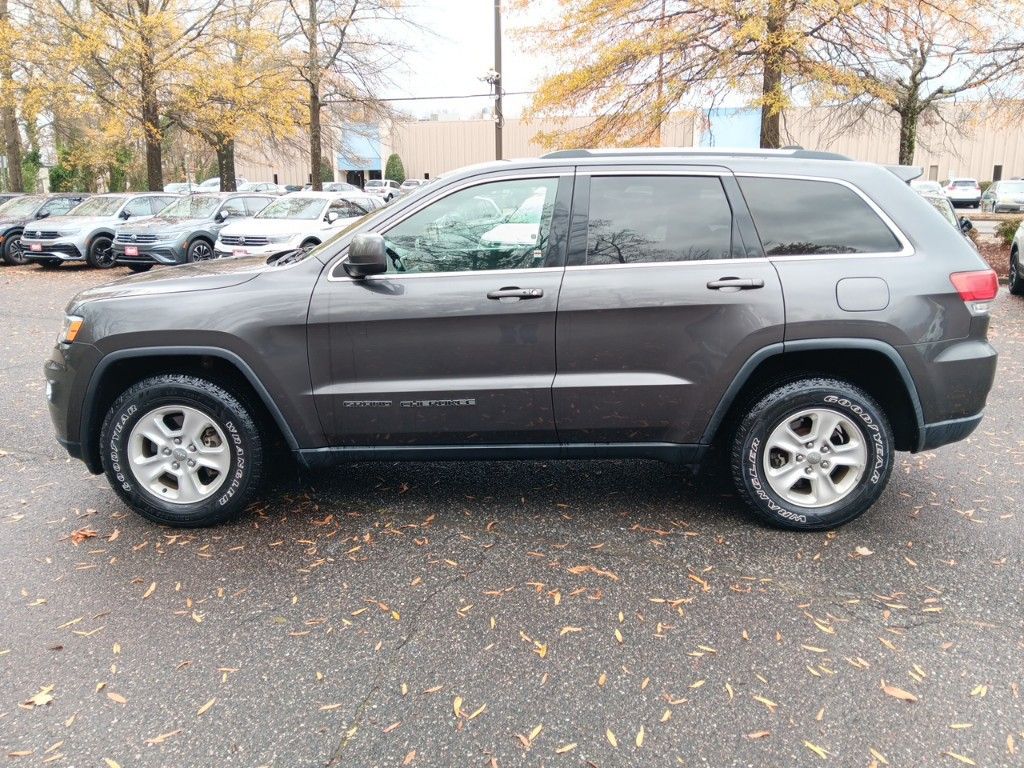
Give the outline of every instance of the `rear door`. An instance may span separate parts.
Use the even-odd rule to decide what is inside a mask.
[[[557,334],[558,369],[552,394],[559,440],[564,443],[651,443],[696,444],[700,441],[714,409],[743,364],[760,348],[783,340],[784,318],[782,290],[774,267],[764,258],[732,174],[727,169],[709,166],[632,168],[577,170],[569,258],[558,307]]]

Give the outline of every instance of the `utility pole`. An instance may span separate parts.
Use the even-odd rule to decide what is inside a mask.
[[[503,141],[502,132],[503,124],[502,97],[503,93],[502,80],[501,41],[501,0],[494,0],[494,45],[495,57],[493,83],[495,90],[495,107],[494,111],[495,125],[495,159],[500,161],[503,157]]]

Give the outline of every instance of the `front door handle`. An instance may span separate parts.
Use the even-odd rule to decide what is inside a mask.
[[[709,281],[706,285],[707,289],[718,290],[728,289],[737,290],[747,290],[764,288],[764,280],[760,278],[750,278],[724,277],[717,280]]]
[[[543,289],[535,288],[504,287],[497,290],[493,290],[487,293],[487,298],[492,300],[511,299],[523,300],[530,299],[535,299],[543,297]]]

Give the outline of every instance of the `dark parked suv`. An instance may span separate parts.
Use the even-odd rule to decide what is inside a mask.
[[[896,450],[923,451],[965,438],[978,426],[994,374],[997,354],[985,339],[998,282],[975,250],[902,180],[885,168],[806,151],[652,151],[557,152],[535,160],[495,163],[464,170],[356,221],[319,247],[274,257],[242,257],[204,262],[86,290],[69,303],[57,346],[45,367],[49,405],[60,442],[95,473],[103,471],[126,502],[151,520],[183,527],[215,523],[241,511],[258,487],[271,445],[284,444],[305,467],[349,460],[646,457],[695,466],[716,455],[727,458],[737,491],[760,517],[776,525],[806,530],[840,525],[867,510],[887,485]]]
[[[211,193],[185,196],[163,209],[158,216],[144,221],[123,224],[116,231],[113,246],[113,256],[116,263],[128,266],[135,272],[147,271],[155,264],[175,265],[214,258],[214,244],[220,231],[230,219],[249,217],[260,211],[269,203],[277,199],[276,195],[260,193]]]

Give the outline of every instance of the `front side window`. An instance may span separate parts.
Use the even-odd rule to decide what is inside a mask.
[[[611,176],[592,178],[591,183],[586,264],[599,265],[694,261],[729,258],[731,254],[732,213],[720,180],[712,176]]]
[[[333,212],[337,214],[338,218],[352,218],[362,216],[369,212],[367,208],[360,204],[354,201],[344,199],[332,201],[328,213]]]
[[[125,211],[131,216],[148,215],[152,213],[152,198],[146,197],[142,197],[129,201],[125,207]]]
[[[875,253],[899,252],[902,246],[892,231],[873,209],[853,190],[843,185],[828,181],[767,177],[739,177],[739,182],[765,251],[770,256]]]
[[[558,181],[554,178],[496,181],[459,190],[430,205],[383,233],[390,258],[389,271],[417,273],[537,268],[544,265]]]
[[[243,199],[244,205],[246,210],[249,215],[254,215],[266,207],[270,200],[269,198],[261,197],[248,197]]]
[[[182,198],[175,201],[161,212],[162,217],[175,218],[210,218],[220,206],[220,197],[196,195]]]
[[[221,210],[233,216],[242,217],[248,216],[241,198],[232,198],[224,202],[224,204]]]

